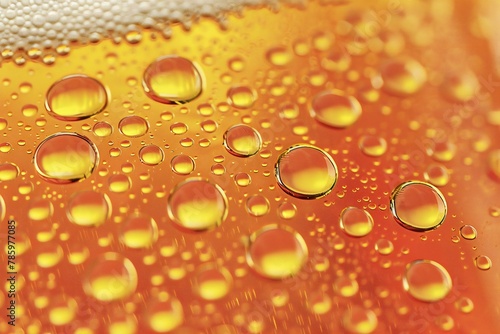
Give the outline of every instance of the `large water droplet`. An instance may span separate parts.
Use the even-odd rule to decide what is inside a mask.
[[[443,223],[445,219],[447,211],[447,206],[446,201],[442,193],[435,187],[428,183],[417,181],[409,181],[401,184],[394,189],[391,195],[391,199],[390,204],[393,215],[398,222],[405,228],[416,231],[424,231],[434,229]]]
[[[451,291],[452,285],[452,281],[447,271],[443,266],[436,262],[428,260],[417,260],[410,263],[406,266],[406,271],[403,277],[403,288],[412,296],[418,300],[428,302],[433,302],[441,300]]]
[[[154,100],[162,103],[173,104],[181,104],[186,103],[196,98],[201,94],[203,86],[202,76],[200,71],[190,60],[173,55],[157,58],[145,71],[143,77],[143,87],[148,96]]]
[[[40,143],[35,152],[34,157],[35,168],[41,177],[48,181],[55,183],[69,183],[78,181],[89,177],[96,166],[99,158],[97,148],[88,138],[75,133],[58,133],[48,137]]]
[[[326,195],[331,192],[337,180],[338,174],[337,167],[333,159],[324,151],[316,147],[307,145],[297,145],[289,148],[279,156],[278,160],[275,167],[275,173],[279,186],[287,193],[295,197],[306,199],[318,198]]]
[[[308,254],[308,248],[302,236],[297,232],[286,226],[272,225],[268,225],[253,233],[250,237],[247,253],[247,263],[258,273],[265,277],[275,279],[282,279],[297,274],[301,269],[307,260]]]
[[[361,105],[355,97],[346,95],[345,93],[339,90],[335,90],[331,91],[326,91],[318,94],[312,99],[310,112],[314,118],[321,123],[336,128],[345,128],[350,126],[356,122],[361,115],[362,111]]]
[[[171,193],[168,200],[168,213],[170,217],[175,223],[184,228],[197,231],[206,230],[219,226],[225,219],[228,213],[227,209],[228,205],[227,199],[223,190],[217,185],[213,184],[206,180],[196,178],[189,179],[178,184]]]
[[[102,84],[97,80],[84,75],[71,75],[63,78],[52,85],[47,92],[45,104],[49,114],[58,119],[69,121],[74,121],[87,118],[100,112],[106,107],[108,98],[106,90]]]

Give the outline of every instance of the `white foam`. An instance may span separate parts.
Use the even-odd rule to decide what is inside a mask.
[[[281,3],[302,3],[304,0],[109,0],[105,1],[93,0],[0,0],[0,49],[14,51],[37,49],[50,49],[76,41],[84,43],[97,40],[122,36],[131,31],[139,30],[143,27],[162,31],[165,35],[169,35],[169,27],[172,22],[180,22],[189,28],[192,21],[204,16],[212,17],[223,24],[225,13],[239,11],[245,7],[251,7],[263,5],[275,7]]]

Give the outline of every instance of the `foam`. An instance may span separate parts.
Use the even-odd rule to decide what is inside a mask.
[[[237,12],[246,7],[262,6],[275,7],[282,3],[303,3],[299,0],[109,0],[105,1],[93,0],[0,0],[0,50],[21,51],[52,49],[75,42],[85,43],[98,41],[104,38],[111,38],[124,37],[128,32],[139,31],[143,28],[150,28],[161,32],[168,38],[170,31],[170,25],[175,22],[180,22],[189,28],[190,23],[203,16],[210,17],[224,24],[225,15],[230,12]]]

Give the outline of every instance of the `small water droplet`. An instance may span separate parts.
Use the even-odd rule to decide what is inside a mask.
[[[330,91],[325,91],[318,94],[312,99],[310,111],[313,117],[319,122],[328,126],[339,128],[345,128],[350,126],[356,122],[361,115],[362,111],[362,108],[359,102],[355,97],[347,95],[343,92],[339,90],[334,90]]]
[[[231,105],[237,108],[243,109],[247,109],[253,106],[257,98],[257,94],[254,90],[249,87],[245,86],[235,86],[230,88],[227,93],[228,101]]]
[[[101,226],[111,215],[111,202],[107,195],[91,191],[84,191],[73,194],[70,198],[67,207],[67,215],[69,220],[75,224],[82,226]]]
[[[359,145],[360,148],[363,153],[369,156],[375,157],[382,156],[386,152],[387,148],[387,143],[385,139],[381,137],[372,135],[365,135],[360,138]]]
[[[460,234],[462,237],[463,238],[467,240],[472,240],[476,239],[477,235],[477,230],[471,225],[463,225],[460,229]]]
[[[146,165],[152,166],[160,164],[164,159],[164,155],[163,150],[159,147],[153,144],[142,147],[139,152],[139,156],[142,163]]]
[[[488,270],[490,269],[492,265],[492,261],[491,260],[488,256],[484,255],[479,255],[474,259],[477,268],[481,270]]]
[[[246,208],[248,213],[253,216],[258,217],[265,215],[269,212],[270,208],[270,204],[268,200],[265,196],[259,195],[255,195],[249,197],[246,202]]]
[[[342,317],[342,325],[348,332],[356,334],[369,334],[375,331],[378,325],[378,320],[376,314],[372,310],[364,308],[360,306],[353,306],[349,307]]]
[[[177,174],[182,175],[188,175],[194,171],[195,167],[195,162],[190,156],[181,154],[181,155],[174,156],[171,161],[171,167],[173,171]]]
[[[396,58],[389,61],[382,66],[381,71],[382,89],[386,92],[398,96],[406,96],[411,95],[419,91],[423,86],[427,80],[427,73],[424,67],[419,62],[412,58],[400,57],[401,58]]]
[[[142,214],[135,214],[129,218],[121,227],[120,232],[120,241],[126,246],[134,249],[147,248],[151,247],[158,239],[158,228],[155,220],[149,216]]]
[[[354,207],[348,207],[343,209],[340,215],[340,227],[344,232],[350,236],[356,237],[360,237],[365,236],[369,234],[373,228],[374,224],[373,219],[369,213],[365,210]]]
[[[226,296],[230,291],[232,284],[232,279],[231,275],[227,269],[223,267],[218,267],[212,264],[207,264],[198,269],[193,287],[194,291],[201,297],[206,300],[217,300]]]
[[[128,116],[121,119],[118,126],[121,133],[128,137],[139,137],[145,135],[149,129],[149,125],[148,121],[141,117],[132,115],[133,116]]]

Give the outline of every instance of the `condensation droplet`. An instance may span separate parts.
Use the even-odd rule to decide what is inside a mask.
[[[208,264],[201,267],[197,272],[193,288],[196,293],[205,300],[217,300],[226,296],[229,292],[232,286],[232,276],[226,268],[222,267],[218,267],[212,264]]]
[[[148,96],[157,102],[169,104],[183,104],[193,100],[202,93],[203,85],[202,75],[199,69],[188,59],[172,55],[157,58],[145,71],[143,77],[143,87]]]
[[[182,155],[177,155],[173,157],[171,161],[171,165],[172,171],[173,171],[177,174],[182,175],[188,175],[194,171],[195,167],[195,163],[193,159],[189,156],[180,154]]]
[[[120,233],[120,241],[126,246],[134,249],[147,248],[151,247],[158,239],[158,228],[155,220],[149,216],[144,214],[134,214],[121,226]]]
[[[488,256],[484,255],[479,255],[474,259],[477,268],[481,270],[488,270],[490,269],[492,265],[492,261],[491,260]]]
[[[335,280],[333,284],[333,288],[336,293],[344,297],[351,297],[358,293],[359,289],[359,286],[356,280],[351,278],[347,276],[341,276],[336,279]]]
[[[352,306],[347,309],[342,317],[342,325],[348,332],[356,334],[369,334],[375,331],[378,325],[378,320],[375,312],[369,309],[366,309],[360,306]]]
[[[388,255],[392,253],[394,249],[393,243],[389,240],[385,239],[379,239],[375,244],[375,250],[378,251],[379,254],[384,255]]]
[[[455,301],[455,308],[463,313],[470,313],[472,312],[474,308],[474,304],[472,300],[470,298],[464,296],[460,297]]]
[[[133,116],[128,116],[121,119],[118,126],[121,133],[128,137],[139,137],[145,135],[149,129],[149,123],[143,117],[137,116],[131,115]]]
[[[130,178],[126,175],[122,174],[116,174],[111,176],[110,176],[108,180],[108,188],[111,192],[118,193],[123,193],[128,191],[131,187],[132,186]]]
[[[362,108],[359,102],[355,97],[347,95],[343,92],[339,90],[334,90],[330,91],[325,91],[314,96],[311,102],[310,111],[313,118],[325,125],[337,128],[345,128],[350,126],[358,120],[362,113]]]
[[[103,111],[108,102],[108,98],[106,90],[102,84],[97,80],[84,75],[71,75],[63,78],[52,85],[49,89],[46,95],[45,105],[50,115],[58,119],[69,121],[75,121],[85,119]]]
[[[111,202],[107,195],[91,191],[84,191],[73,194],[69,199],[67,207],[67,215],[69,220],[76,225],[85,226],[99,226],[105,223],[106,220],[110,218],[112,210],[111,206]]]
[[[426,302],[433,302],[441,300],[446,297],[452,288],[452,281],[450,276],[445,268],[437,262],[428,260],[417,260],[408,264],[402,281],[404,290],[408,292],[412,296],[418,300]]]
[[[252,180],[250,175],[246,173],[237,173],[234,177],[234,179],[237,185],[241,187],[245,187],[250,185]]]
[[[415,231],[424,231],[434,229],[438,227],[444,222],[447,212],[447,203],[442,193],[435,187],[428,183],[417,181],[409,181],[401,184],[394,189],[391,195],[390,205],[392,213],[397,222],[407,229]]]
[[[89,177],[97,165],[99,158],[98,152],[96,147],[88,138],[75,133],[58,133],[48,137],[39,144],[34,154],[34,161],[35,167],[40,176],[49,182],[58,183],[69,183],[78,181]]]
[[[5,163],[0,164],[0,181],[9,181],[14,179],[18,177],[20,171],[18,166],[13,163],[7,162]]]
[[[231,127],[224,133],[223,139],[223,143],[228,152],[236,156],[241,157],[249,157],[254,155],[258,153],[262,146],[262,140],[259,133],[253,128],[249,126],[243,124],[239,124]]]
[[[227,93],[228,103],[237,108],[243,109],[247,109],[253,106],[257,98],[257,94],[254,90],[249,87],[245,86],[235,86],[230,88]]]
[[[444,186],[449,182],[450,176],[447,168],[441,164],[435,163],[429,165],[424,173],[424,178],[430,183],[436,186]]]
[[[287,102],[289,103],[285,103],[280,106],[279,113],[280,117],[286,120],[290,120],[295,119],[299,116],[299,109],[297,105],[293,103]]]
[[[386,152],[387,148],[387,143],[385,139],[381,137],[372,135],[365,135],[360,138],[359,145],[362,152],[368,156],[377,157],[382,155]]]
[[[292,203],[288,202],[283,202],[278,208],[278,214],[281,218],[286,219],[291,219],[295,217],[297,212],[297,210],[296,206]]]
[[[163,150],[159,147],[153,144],[142,147],[139,152],[139,156],[142,163],[146,165],[152,166],[160,164],[164,159],[164,155]]]
[[[337,166],[332,158],[324,151],[316,147],[307,145],[297,145],[289,148],[279,156],[278,160],[275,166],[275,173],[279,186],[287,193],[295,197],[303,199],[309,199],[318,198],[326,195],[331,192],[337,180],[338,174]]]
[[[365,210],[354,207],[348,207],[343,209],[340,215],[340,227],[344,232],[350,236],[356,237],[360,237],[365,236],[369,234],[373,228],[374,224],[372,216]]]
[[[260,195],[255,195],[247,198],[246,203],[246,208],[248,213],[253,216],[258,217],[265,215],[269,212],[270,208],[270,204],[268,199],[264,196]]]
[[[92,130],[94,134],[98,137],[105,137],[110,136],[113,132],[113,127],[108,123],[104,121],[100,121],[102,122],[98,122],[94,125]]]
[[[271,49],[266,53],[266,57],[268,61],[272,64],[276,66],[285,66],[289,64],[291,62],[292,58],[292,54],[284,47],[276,47]]]
[[[169,332],[179,327],[184,321],[184,313],[182,303],[176,298],[166,292],[162,291],[148,302],[146,317],[149,327],[158,333],[164,333]],[[182,331],[178,332],[182,334]]]
[[[193,178],[179,183],[172,191],[168,199],[168,212],[169,216],[175,223],[184,228],[191,230],[199,231],[211,229],[220,225],[226,219],[228,212],[228,202],[225,193],[218,185],[210,183],[209,181],[197,178]]]
[[[460,229],[460,234],[462,237],[463,238],[467,240],[472,240],[476,239],[477,235],[477,230],[471,225],[463,225]]]
[[[469,101],[473,99],[478,93],[479,87],[480,89],[480,84],[475,74],[471,70],[467,69],[463,69],[456,73],[451,74],[446,77],[441,87],[443,93],[445,97],[452,102],[461,103]]]
[[[118,253],[112,252],[108,252],[98,256],[90,266],[86,270],[83,283],[83,287],[86,294],[95,298],[100,301],[106,301],[104,302],[119,300],[126,298],[135,292],[138,282],[137,272],[134,265],[129,259]]]
[[[34,105],[30,104],[29,104],[22,106],[22,112],[25,117],[31,117],[35,116],[38,112],[38,107]]]
[[[273,224],[265,226],[252,234],[249,239],[249,243],[246,257],[248,265],[258,273],[264,277],[274,279],[283,279],[294,275],[298,273],[306,262],[308,257],[308,248],[302,236],[297,232],[286,226],[282,226]]]
[[[427,80],[427,73],[424,67],[417,61],[411,58],[396,58],[389,61],[382,66],[380,76],[381,74],[382,88],[385,92],[398,96],[409,96],[419,91],[423,86]],[[378,89],[378,84],[373,85],[377,87]]]

